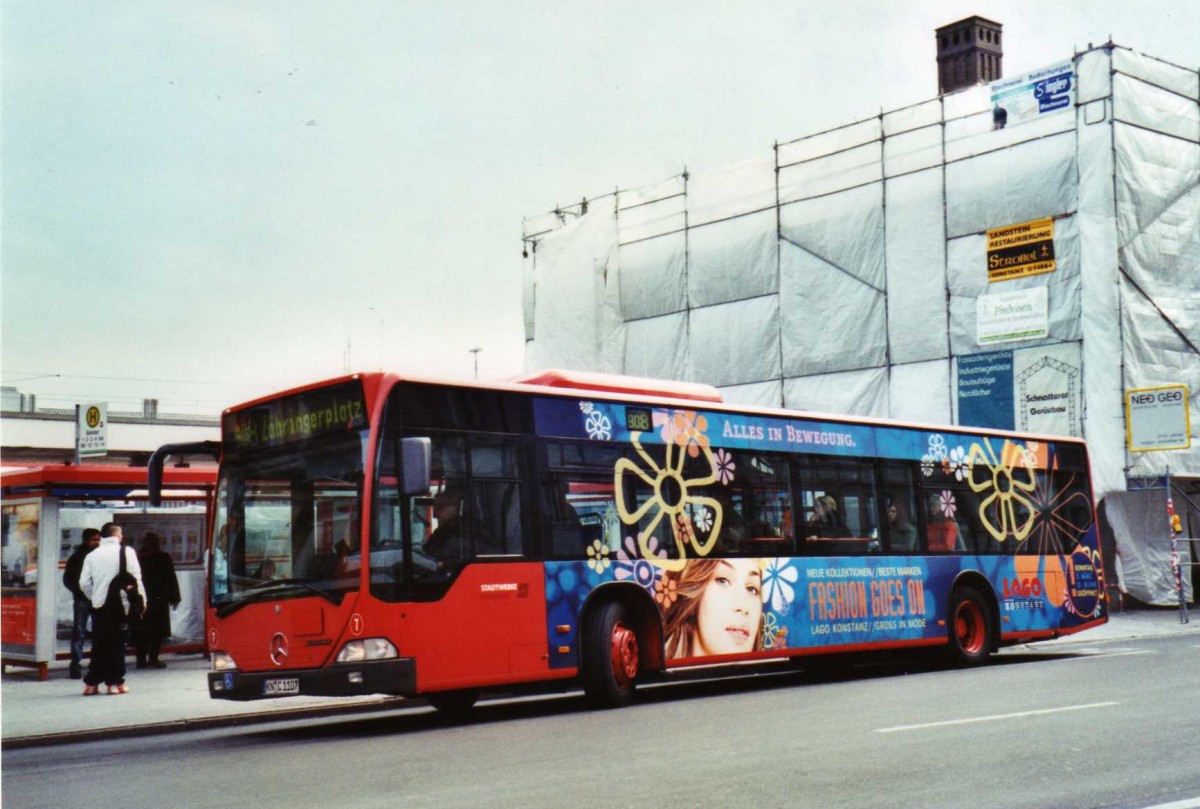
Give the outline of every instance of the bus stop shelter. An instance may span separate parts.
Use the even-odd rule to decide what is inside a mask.
[[[163,502],[158,508],[149,505],[146,468],[92,464],[53,464],[0,473],[3,551],[2,590],[0,597],[0,648],[3,665],[37,667],[40,679],[47,679],[50,662],[68,657],[72,618],[72,596],[61,581],[67,556],[80,544],[84,528],[100,528],[106,521],[121,524],[126,541],[137,548],[148,531],[157,533],[162,539],[162,549],[172,556],[181,588],[181,604],[172,614],[172,637],[166,644],[177,651],[204,648],[204,552],[207,546],[208,521],[216,479],[216,466],[176,467],[164,469]]]

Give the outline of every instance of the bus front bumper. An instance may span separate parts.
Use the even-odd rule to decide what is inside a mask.
[[[209,694],[211,698],[242,701],[289,696],[356,696],[376,694],[404,695],[414,693],[416,685],[415,661],[412,657],[347,664],[335,664],[318,669],[266,672],[208,671]]]

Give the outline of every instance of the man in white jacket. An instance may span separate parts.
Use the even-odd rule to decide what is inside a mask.
[[[140,616],[116,616],[104,609],[110,587],[120,568],[120,551],[124,551],[127,571],[135,578],[144,605],[146,596],[137,555],[133,548],[123,546],[122,527],[110,522],[102,525],[100,546],[85,557],[80,576],[80,588],[91,602],[93,610],[93,647],[88,671],[84,679],[83,696],[97,694],[101,682],[107,685],[109,694],[123,694],[128,692],[125,682],[128,623]],[[126,615],[129,611],[128,601],[122,596]]]

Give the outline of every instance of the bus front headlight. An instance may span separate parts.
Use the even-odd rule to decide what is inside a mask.
[[[213,671],[232,671],[237,669],[237,664],[229,654],[219,651],[214,651],[211,655],[211,663]]]
[[[398,657],[398,652],[395,646],[385,638],[372,638],[351,641],[345,644],[336,658],[337,663],[352,663],[373,660],[389,659]]]

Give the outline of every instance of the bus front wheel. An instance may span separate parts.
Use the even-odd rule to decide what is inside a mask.
[[[948,616],[949,654],[953,663],[965,666],[978,665],[986,661],[990,653],[993,630],[993,620],[990,608],[983,596],[973,587],[957,587],[951,593]]]
[[[639,644],[636,630],[624,605],[616,601],[611,601],[598,606],[589,613],[585,636],[583,683],[585,692],[593,702],[606,707],[618,707],[628,704],[633,697],[639,668]]]

